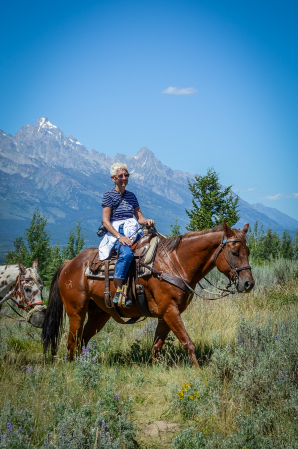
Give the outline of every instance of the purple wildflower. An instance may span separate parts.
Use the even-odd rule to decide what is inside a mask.
[[[33,369],[33,366],[29,366],[31,367],[27,367],[26,372],[26,373],[30,373]]]
[[[116,368],[113,372],[115,375],[117,372]]]
[[[93,344],[92,347],[94,350],[96,348],[96,344]]]
[[[102,427],[104,431],[107,427],[107,426],[104,421],[103,419],[102,423]]]
[[[115,396],[115,400],[118,401],[119,399],[119,394],[116,394]]]
[[[275,334],[275,339],[278,339],[279,337],[278,333],[276,336]]]
[[[13,425],[10,421],[7,425],[7,430],[8,432],[12,432],[13,430]]]

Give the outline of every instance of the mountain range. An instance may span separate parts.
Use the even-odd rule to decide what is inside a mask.
[[[70,229],[80,218],[87,238],[86,246],[96,246],[98,242],[96,231],[100,223],[102,210],[101,201],[103,193],[113,186],[109,171],[111,165],[119,161],[127,163],[130,171],[129,189],[136,194],[144,215],[156,220],[158,229],[163,233],[168,233],[175,218],[178,217],[182,232],[189,221],[184,208],[191,209],[191,197],[187,181],[194,181],[194,175],[170,168],[161,163],[147,147],[143,147],[133,157],[119,153],[112,158],[94,150],[90,151],[72,135],[66,137],[59,128],[44,117],[37,120],[35,125],[25,125],[13,136],[0,130],[0,172],[1,180],[0,191],[1,217],[0,226],[1,234],[0,259],[4,259],[5,250],[12,248],[14,238],[22,234],[31,221],[34,210],[38,209],[48,218],[48,228],[51,233],[53,243],[65,244]],[[252,225],[256,221],[266,229],[270,227],[280,233],[286,228],[294,232],[298,227],[298,221],[272,208],[259,204],[252,205],[240,199],[239,203],[241,216],[236,226],[242,226],[248,222]]]

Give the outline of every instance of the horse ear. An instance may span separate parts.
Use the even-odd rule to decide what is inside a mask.
[[[233,233],[230,227],[226,224],[225,220],[223,220],[223,224],[224,234],[225,232],[226,236],[230,236],[234,234]]]
[[[26,271],[25,267],[21,264],[18,262],[19,270],[20,270],[20,274],[25,275]]]
[[[246,234],[248,231],[249,227],[249,223],[247,224],[243,227],[242,232]]]
[[[32,267],[37,270],[38,270],[38,259],[35,259],[33,262]]]

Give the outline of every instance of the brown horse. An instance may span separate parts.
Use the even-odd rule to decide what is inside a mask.
[[[197,283],[215,267],[234,283],[238,292],[243,293],[248,292],[254,287],[254,282],[248,262],[249,250],[246,244],[246,236],[249,225],[245,225],[242,230],[231,229],[224,221],[223,225],[208,230],[189,232],[182,236],[162,240],[159,244],[154,266],[156,270],[176,275],[178,270],[183,279],[194,289]],[[115,316],[115,310],[106,307],[104,299],[105,280],[93,280],[86,277],[85,272],[90,254],[93,249],[86,249],[73,259],[61,265],[53,278],[47,311],[43,329],[43,340],[45,352],[50,346],[53,354],[55,354],[61,333],[63,317],[63,303],[69,319],[68,349],[72,359],[76,346],[80,347],[82,342],[85,346],[93,336],[103,328],[111,316],[117,320]],[[157,357],[161,350],[168,333],[172,330],[190,357],[192,364],[198,366],[194,345],[185,328],[181,315],[193,298],[193,294],[159,279],[157,275],[153,274],[148,278],[140,278],[140,283],[144,286],[149,309],[153,317],[158,318],[158,322],[152,352],[152,357]],[[131,308],[119,308],[119,314],[123,317],[141,317],[141,315],[135,303]],[[114,286],[111,282],[111,293],[114,294]],[[87,312],[89,317],[84,325]]]

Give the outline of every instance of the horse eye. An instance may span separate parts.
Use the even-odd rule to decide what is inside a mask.
[[[232,254],[237,257],[239,256],[237,252],[233,251],[232,250]]]

